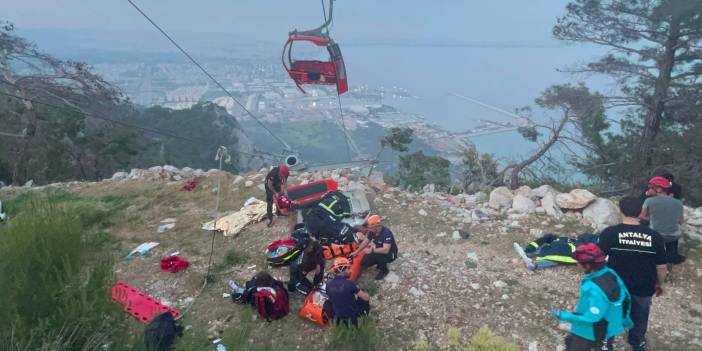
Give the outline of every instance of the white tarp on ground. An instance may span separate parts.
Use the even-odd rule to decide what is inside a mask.
[[[253,201],[248,200],[243,208],[237,211],[217,219],[216,223],[216,227],[214,227],[214,221],[207,222],[202,225],[202,229],[210,231],[215,230],[223,232],[223,236],[232,236],[236,235],[244,229],[247,225],[261,221],[266,217],[266,203],[259,200]]]

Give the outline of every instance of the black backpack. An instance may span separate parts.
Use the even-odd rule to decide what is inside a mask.
[[[183,329],[181,325],[177,325],[171,313],[167,312],[155,317],[145,328],[145,337],[146,349],[149,351],[169,351],[175,342],[176,337],[182,336]]]
[[[339,191],[332,191],[327,193],[323,196],[318,204],[318,206],[322,208],[338,220],[351,216],[351,207],[349,199],[344,194]]]

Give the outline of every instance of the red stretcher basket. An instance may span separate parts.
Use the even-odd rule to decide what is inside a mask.
[[[172,308],[166,306],[157,301],[152,297],[136,289],[125,283],[119,282],[112,286],[111,292],[112,300],[124,306],[124,310],[142,323],[147,324],[151,322],[155,317],[168,311],[176,320],[182,317],[182,313]]]

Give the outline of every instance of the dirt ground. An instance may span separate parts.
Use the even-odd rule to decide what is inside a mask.
[[[514,253],[512,242],[525,243],[542,232],[572,236],[589,230],[575,223],[555,221],[546,216],[530,215],[518,219],[518,226],[511,225],[514,220],[501,215],[484,222],[464,223],[429,196],[403,193],[391,188],[368,189],[368,195],[372,208],[383,216],[385,224],[395,233],[401,256],[391,264],[391,275],[379,284],[373,281],[374,269],[363,274],[359,284],[372,292],[371,304],[383,339],[383,350],[410,350],[418,338],[426,340],[436,349],[445,347],[449,327],[459,328],[466,339],[486,324],[498,335],[517,344],[524,350],[556,350],[566,333],[547,314],[548,308],[573,309],[576,303],[580,274],[575,267],[561,267],[535,272],[528,271]],[[297,312],[303,301],[303,295],[291,294],[291,314],[282,320],[270,323],[256,320],[243,311],[249,307],[234,304],[221,294],[228,292],[227,281],[233,279],[241,284],[259,270],[266,269],[264,249],[271,241],[287,237],[295,221],[295,215],[277,219],[270,229],[263,222],[252,225],[235,237],[215,236],[199,227],[214,216],[217,176],[201,177],[201,183],[194,191],[179,191],[184,181],[144,180],[77,184],[68,188],[84,196],[124,198],[130,205],[119,213],[112,232],[117,239],[114,250],[118,261],[115,267],[117,279],[143,290],[159,300],[184,312],[184,324],[190,326],[186,332],[203,338],[236,329],[242,317],[253,318],[245,339],[251,345],[266,345],[275,349],[306,349],[328,336],[328,332],[298,317]],[[648,336],[651,350],[702,350],[702,248],[685,246],[688,262],[677,267],[664,295],[654,300]],[[246,188],[243,181],[233,185],[235,176],[226,173],[222,178],[220,213],[224,214],[239,209],[250,196],[264,197],[258,186],[262,182],[263,174],[255,173],[244,177],[255,184]],[[185,272],[173,274],[161,271],[158,260],[175,250],[192,263]],[[150,255],[126,260],[122,258],[137,245],[147,241],[160,242]],[[157,233],[159,222],[167,218],[175,218],[175,229]],[[212,270],[215,279],[202,288],[212,246]],[[469,234],[469,238],[453,239],[452,232],[459,228]],[[273,275],[287,281],[286,269],[274,269]],[[618,350],[628,349],[620,339]]]

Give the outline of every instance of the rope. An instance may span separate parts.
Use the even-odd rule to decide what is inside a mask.
[[[181,140],[197,145],[203,145],[212,141],[198,140],[177,135],[170,132],[146,127],[142,127],[121,121],[105,117],[82,111],[82,110],[67,106],[61,106],[36,100],[34,99],[22,97],[17,95],[0,91],[0,95],[14,98],[25,101],[28,101],[38,105],[41,105],[60,110],[68,110],[79,113],[86,117],[102,120],[118,125],[129,128],[131,128],[158,135]],[[259,151],[251,153],[240,151],[233,151],[235,153],[252,157],[257,157],[275,159],[279,158],[279,155],[275,155],[270,153]],[[11,137],[15,135],[7,135]],[[4,83],[1,80],[0,83]]]
[[[352,160],[351,155],[349,139],[348,133],[345,124],[345,119],[344,117],[342,108],[340,95],[337,94],[337,98],[342,127],[345,139],[346,148],[348,160]]]
[[[275,134],[238,100],[216,79],[201,65],[170,36],[159,26],[131,0],[127,0],[131,5],[161,33],[197,67],[210,79],[223,91],[253,119],[263,128],[287,150],[291,149],[289,145]]]

